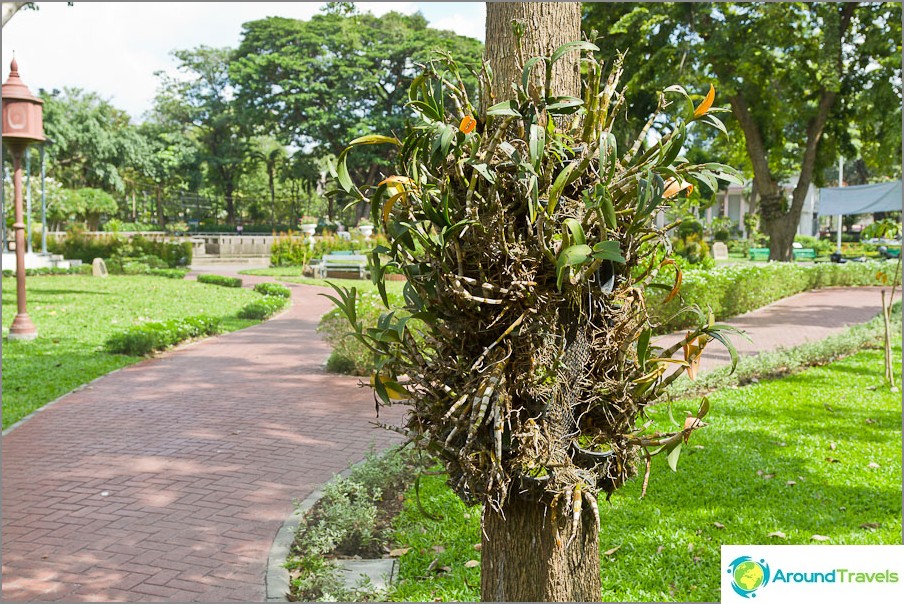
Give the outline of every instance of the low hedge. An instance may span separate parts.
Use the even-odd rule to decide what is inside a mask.
[[[245,305],[238,313],[238,317],[242,319],[259,320],[264,320],[283,310],[289,303],[288,297],[266,295],[262,298],[251,302]]]
[[[105,343],[105,348],[109,353],[136,356],[146,355],[152,352],[165,349],[191,338],[220,334],[220,320],[204,315],[197,316],[160,322],[151,322],[131,327],[125,331],[110,337]]]
[[[663,322],[660,331],[664,333],[689,327],[694,324],[694,313],[682,310],[685,306],[696,305],[705,311],[709,307],[719,320],[742,314],[795,294],[823,287],[882,285],[881,274],[889,279],[898,266],[896,262],[877,262],[850,262],[845,264],[825,263],[806,265],[792,263],[738,264],[707,270],[689,270],[684,272],[679,296],[665,304],[661,303],[666,294],[658,291],[652,294],[651,307],[656,309]]]
[[[242,279],[234,277],[212,274],[200,274],[197,279],[198,282],[216,285],[226,287],[232,287],[237,288],[242,286]]]
[[[264,282],[265,283],[260,283],[254,286],[254,291],[262,294],[266,296],[274,296],[286,298],[291,298],[291,290],[287,287],[278,283]]]
[[[144,275],[157,276],[175,279],[183,279],[189,271],[188,269],[151,268],[150,268],[145,271]]]
[[[25,273],[26,277],[33,276],[50,276],[73,275],[88,275],[92,274],[92,266],[83,264],[79,266],[67,268],[47,267],[26,269]],[[3,269],[1,275],[5,278],[11,278],[15,277],[15,271],[10,269]]]

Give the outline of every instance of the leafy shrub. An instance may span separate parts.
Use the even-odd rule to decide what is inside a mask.
[[[92,269],[91,265],[82,265],[68,268],[48,267],[26,269],[25,273],[27,277],[30,276],[52,276],[75,275],[83,275],[92,273]],[[4,269],[1,275],[5,278],[11,278],[15,277],[15,271],[11,269]]]
[[[144,263],[130,260],[122,262],[122,273],[128,275],[137,275],[144,274],[152,268],[149,265]]]
[[[274,296],[266,295],[262,298],[251,302],[245,305],[238,313],[238,317],[244,319],[259,320],[263,320],[268,318],[285,308],[288,303],[288,298],[280,296]]]
[[[109,353],[137,356],[145,355],[158,350],[162,350],[188,339],[203,336],[220,334],[220,323],[219,319],[203,315],[160,322],[152,322],[134,326],[121,333],[112,336],[105,342],[105,348]]]
[[[710,308],[717,319],[732,317],[759,308],[777,300],[802,292],[822,287],[845,286],[882,285],[880,273],[890,277],[894,269],[892,264],[881,262],[851,263],[846,264],[822,263],[807,265],[788,263],[746,264],[731,265],[708,270],[691,270],[684,272],[680,295],[666,304],[660,303],[666,294],[657,292],[651,295],[651,306],[658,309],[658,313],[664,321],[661,330],[665,332],[686,328],[695,323],[693,313],[680,310],[685,306],[696,305],[705,311]]]
[[[331,346],[332,351],[327,363],[327,369],[332,372],[356,375],[368,375],[373,373],[374,369],[373,353],[357,339],[349,336],[349,322],[338,308],[334,308],[323,316],[317,330]],[[376,290],[357,293],[357,319],[367,325],[376,325],[381,315],[386,311]],[[390,306],[401,307],[403,303],[402,297],[388,292]]]
[[[115,218],[107,221],[102,227],[103,231],[112,233],[127,232],[147,232],[160,230],[158,225],[154,224],[137,222],[124,222]]]
[[[383,235],[376,235],[367,240],[359,238],[353,238],[348,240],[331,236],[326,236],[316,239],[313,247],[308,244],[305,237],[294,236],[290,233],[286,235],[281,235],[272,246],[270,264],[275,267],[282,266],[304,266],[312,259],[321,257],[336,251],[355,251],[361,253],[368,253],[377,245],[389,245]]]
[[[188,266],[192,261],[192,247],[190,242],[174,242],[158,241],[139,236],[128,238],[116,234],[92,236],[87,235],[80,229],[71,229],[63,239],[48,237],[48,249],[51,253],[63,255],[66,259],[78,259],[89,265],[95,258],[104,258],[108,263],[114,259],[135,259],[156,268]],[[150,256],[155,259],[149,261]]]
[[[815,250],[817,256],[827,256],[835,250],[836,246],[832,241],[826,240],[821,240],[816,237],[800,235],[796,235],[794,241],[800,243],[805,248],[810,248]]]
[[[237,288],[242,286],[242,279],[239,278],[213,274],[200,274],[197,279],[198,282],[216,285],[220,286]]]
[[[286,298],[291,298],[291,290],[287,287],[278,283],[264,282],[265,283],[260,283],[254,286],[254,291],[262,294],[266,296],[274,296]]]
[[[185,269],[153,268],[149,268],[144,274],[151,276],[156,276],[174,279],[183,279],[189,271]]]

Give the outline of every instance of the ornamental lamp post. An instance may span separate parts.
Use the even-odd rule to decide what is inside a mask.
[[[23,220],[22,177],[22,157],[28,145],[44,141],[42,107],[43,101],[35,97],[19,77],[17,61],[13,57],[8,79],[2,86],[2,138],[13,157],[14,177],[15,221],[13,225],[15,236],[17,295],[17,313],[8,333],[8,340],[30,340],[37,337],[37,330],[26,312],[25,251],[25,225]]]

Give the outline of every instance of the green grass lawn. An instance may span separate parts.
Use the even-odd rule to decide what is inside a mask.
[[[710,396],[709,426],[693,434],[674,474],[662,458],[655,459],[646,498],[640,499],[640,480],[634,480],[613,495],[609,504],[601,499],[601,551],[620,548],[601,562],[604,601],[718,601],[720,597],[720,544],[810,544],[814,534],[827,537],[826,544],[901,544],[901,397],[882,387],[883,354],[869,349],[832,364],[778,380],[720,391]],[[401,581],[388,596],[393,601],[479,600],[479,567],[466,568],[468,560],[480,560],[479,508],[466,508],[444,484],[445,476],[427,476],[421,481],[420,500],[428,513],[443,515],[444,522],[434,522],[419,514],[412,489],[407,495],[404,511],[396,521],[395,546],[412,548],[401,559]],[[699,399],[675,402],[674,417],[684,417],[684,411],[696,411]],[[652,414],[663,428],[669,423],[667,409],[657,408]],[[895,347],[897,368],[901,366],[900,338]],[[448,572],[427,569],[436,557],[435,569],[450,568]],[[781,531],[786,539],[769,535]]]
[[[28,313],[38,328],[38,339],[30,342],[6,341],[5,337],[16,313],[15,279],[3,278],[2,283],[3,336],[2,359],[2,420],[4,429],[47,403],[81,385],[118,368],[137,362],[141,358],[108,354],[102,350],[103,343],[110,335],[136,324],[202,314],[223,318],[223,331],[232,331],[257,322],[235,318],[242,305],[261,297],[251,290],[226,288],[167,278],[143,276],[111,276],[105,279],[83,276],[60,277],[28,277],[27,282]]]
[[[247,269],[239,271],[239,274],[245,275],[279,277],[298,277],[303,276],[304,267],[300,266],[288,266],[284,267],[273,267],[257,269]]]

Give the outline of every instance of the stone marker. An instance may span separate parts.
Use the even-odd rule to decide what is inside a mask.
[[[98,277],[108,277],[108,272],[104,260],[101,258],[94,258],[92,265],[92,272],[93,276]]]
[[[713,244],[712,248],[713,254],[713,258],[716,260],[726,260],[729,258],[727,245],[723,242],[719,241]]]

